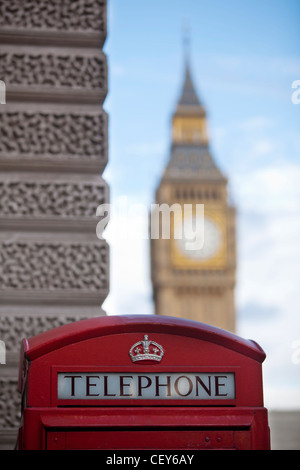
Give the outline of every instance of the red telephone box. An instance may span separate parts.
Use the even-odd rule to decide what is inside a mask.
[[[262,365],[266,355],[254,341],[247,341],[225,331],[197,322],[168,317],[134,315],[102,317],[77,322],[54,329],[23,341],[21,355],[19,390],[22,395],[22,423],[19,432],[18,449],[173,449],[269,449],[270,445],[267,410],[263,406]]]

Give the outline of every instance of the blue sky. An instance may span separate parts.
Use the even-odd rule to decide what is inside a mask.
[[[110,185],[111,202],[118,208],[138,202],[149,205],[154,202],[154,192],[163,169],[169,157],[170,139],[170,119],[180,93],[183,77],[183,55],[182,34],[183,24],[189,24],[191,38],[190,51],[192,74],[198,93],[208,112],[211,151],[218,165],[230,179],[230,195],[237,208],[238,220],[238,275],[236,293],[238,332],[241,336],[254,339],[261,344],[268,356],[264,366],[266,404],[272,407],[300,406],[300,344],[300,128],[300,106],[292,103],[292,82],[300,79],[300,0],[254,0],[247,2],[230,0],[109,0],[108,23],[108,37],[105,47],[109,63],[109,94],[104,106],[109,114],[109,163],[104,175]],[[111,247],[111,293],[104,305],[108,314],[153,313],[149,265],[149,241],[140,237],[124,239],[114,235],[122,231],[127,221],[120,208],[107,231]],[[128,213],[131,234],[140,233],[145,221],[141,215]]]

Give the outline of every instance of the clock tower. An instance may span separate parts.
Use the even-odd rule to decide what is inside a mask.
[[[196,93],[192,79],[189,65],[187,60],[182,92],[172,119],[172,139],[169,160],[156,192],[156,208],[169,207],[170,225],[170,236],[151,237],[151,273],[156,314],[172,316],[195,320],[235,332],[235,317],[234,294],[236,263],[235,210],[228,202],[227,187],[227,180],[215,163],[209,149],[206,112]],[[193,243],[192,235],[199,231],[199,244]],[[151,217],[152,230],[154,217]]]

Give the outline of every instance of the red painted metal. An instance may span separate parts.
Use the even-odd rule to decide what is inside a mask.
[[[268,449],[270,444],[267,411],[263,405],[262,364],[266,355],[256,342],[242,339],[235,335],[201,323],[174,318],[147,316],[116,316],[95,318],[66,325],[23,341],[20,359],[19,390],[23,398],[22,426],[19,435],[18,449],[75,448],[133,449],[150,448],[189,448],[198,449],[211,448]],[[158,394],[155,399],[126,397],[127,388],[126,381],[130,381],[135,374],[143,377],[144,388],[153,379],[161,374],[165,377],[182,377],[189,384],[188,374],[209,374],[219,394],[201,399],[192,399],[188,394],[167,399]],[[129,352],[132,346],[143,339],[144,334],[149,335],[149,339],[163,346],[165,353],[160,361],[148,361],[132,362]],[[70,377],[75,373],[80,375],[80,380],[86,380],[86,397],[61,399],[58,393],[59,373],[69,374],[69,381],[78,382]],[[112,373],[121,374],[124,396],[116,398],[107,388],[105,397],[96,394],[95,382],[98,377],[108,381]],[[224,374],[235,374],[235,394],[230,399],[220,400]],[[91,395],[92,401],[86,398]]]

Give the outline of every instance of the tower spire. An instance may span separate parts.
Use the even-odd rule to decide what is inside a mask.
[[[178,104],[179,107],[186,106],[190,107],[201,106],[197,93],[192,80],[191,70],[190,63],[190,47],[191,43],[190,34],[190,27],[187,21],[183,24],[182,33],[183,46],[184,66],[184,79],[182,91]]]
[[[183,48],[184,56],[185,66],[186,70],[189,66],[190,52],[190,26],[187,20],[185,20],[182,30],[183,40]]]

